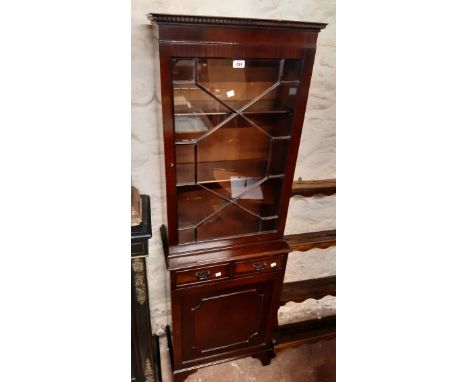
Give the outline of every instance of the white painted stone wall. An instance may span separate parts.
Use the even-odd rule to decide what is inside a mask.
[[[167,322],[170,305],[166,298],[167,273],[165,267],[159,236],[158,228],[162,224],[161,163],[163,157],[159,149],[159,135],[156,114],[160,105],[159,95],[154,92],[153,51],[150,25],[146,17],[147,12],[277,19],[322,22],[329,24],[319,35],[316,58],[295,175],[295,179],[301,176],[304,180],[335,178],[335,2],[331,0],[241,0],[230,1],[208,0],[203,1],[189,0],[132,0],[132,182],[142,193],[150,195],[152,213],[153,237],[150,241],[148,263],[148,281],[150,292],[150,307],[154,332],[160,335]],[[333,229],[335,225],[335,196],[307,198],[297,197],[292,199],[287,219],[286,232],[290,234],[326,229]],[[334,256],[317,257],[322,263],[319,267],[334,268]],[[305,309],[295,308],[295,317],[307,311],[308,301]],[[279,311],[280,321],[287,313]],[[330,303],[323,305],[329,310]],[[316,267],[316,263],[309,266]]]

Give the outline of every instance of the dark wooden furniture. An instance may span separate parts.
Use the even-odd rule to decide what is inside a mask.
[[[161,381],[161,370],[159,358],[159,340],[157,336],[152,336],[148,297],[148,291],[146,271],[146,258],[148,255],[148,240],[152,235],[150,207],[150,200],[148,195],[141,195],[141,224],[131,227],[131,283],[132,287],[131,292],[131,380],[137,382],[150,382]]]
[[[180,381],[200,367],[250,355],[259,358],[265,366],[273,356],[273,334],[277,324],[277,314],[289,248],[283,234],[312,71],[318,34],[325,24],[287,21],[172,15],[150,14],[155,38],[155,65],[162,105],[161,119],[164,141],[167,222],[161,229],[167,267],[170,272],[172,315],[172,344],[174,381]]]

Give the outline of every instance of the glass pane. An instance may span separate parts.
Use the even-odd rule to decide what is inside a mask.
[[[292,113],[282,114],[276,114],[261,113],[257,114],[246,114],[246,117],[270,135],[274,137],[285,136],[289,136],[291,132],[293,117]]]
[[[223,114],[219,115],[215,114],[212,115],[206,114],[204,115],[193,116],[185,115],[175,116],[175,122],[176,142],[181,142],[192,141],[202,136],[215,127],[225,119],[227,118],[228,114]]]
[[[199,59],[197,68],[198,72],[198,82],[218,98],[224,102],[233,109],[238,110],[260,95],[276,83],[279,77],[279,68],[280,60],[241,60],[219,59]],[[235,67],[237,62],[243,62],[241,67]]]
[[[223,114],[230,113],[229,109],[224,106],[216,99],[205,92],[195,85],[182,85],[178,84],[174,86],[174,113],[177,114],[214,114],[212,113]]]
[[[243,194],[237,199],[237,203],[253,213],[262,217],[271,217],[277,215],[282,188],[283,178],[272,178],[265,181],[258,186]]]
[[[178,236],[179,244],[182,244],[191,243],[195,241],[195,228],[188,228],[190,229],[179,230],[178,232]]]
[[[178,233],[180,244],[275,230],[278,223],[278,209],[283,183],[283,176],[287,162],[294,111],[302,65],[301,60],[285,60],[280,78],[281,60],[192,59],[174,59],[173,64],[174,116],[177,186]]]
[[[210,240],[225,237],[251,233],[255,233],[259,231],[260,221],[257,217],[251,215],[235,205],[231,204],[200,225],[197,229],[197,240]]]
[[[270,138],[263,132],[259,129],[255,127],[239,115],[206,137],[199,141],[198,146],[198,161],[197,165],[198,177],[198,182],[223,181],[228,181],[235,177],[239,177],[260,179],[266,175],[267,164],[269,155],[270,145]]]
[[[254,103],[246,109],[246,113],[257,112],[279,112],[292,113],[294,109],[299,84],[281,84],[269,92]]]
[[[299,81],[300,79],[301,63],[303,63],[299,60],[285,60],[285,62],[283,72],[283,76],[282,80],[287,81]]]
[[[275,175],[284,174],[287,162],[288,153],[289,145],[289,139],[282,139],[276,140],[275,138],[272,142],[272,150],[271,157],[270,170],[269,175]]]
[[[178,208],[178,228],[188,228],[200,223],[201,221],[220,209],[228,203],[217,196],[199,186],[182,186],[177,188]]]
[[[172,73],[174,81],[189,81],[194,82],[194,59],[177,59],[179,60],[174,60]]]
[[[176,145],[176,166],[177,180],[177,184],[189,184],[195,182],[195,160],[194,145]]]
[[[231,181],[221,181],[219,182],[213,182],[201,184],[200,186],[214,193],[227,200],[231,200],[232,196]]]

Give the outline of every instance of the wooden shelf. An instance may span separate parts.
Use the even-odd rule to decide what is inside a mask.
[[[223,112],[206,112],[201,111],[197,112],[186,112],[174,113],[174,116],[191,117],[207,116],[218,115],[223,116],[223,115],[227,117],[235,113],[231,111]],[[250,111],[244,111],[239,113],[239,115],[244,115],[249,116],[247,115],[264,114],[282,114],[293,115],[292,111],[288,109],[282,110],[272,110]],[[177,141],[176,144],[180,144]]]
[[[291,196],[297,195],[301,195],[307,197],[318,194],[329,195],[336,194],[336,179],[325,179],[323,180],[308,180],[304,181],[300,180],[298,181],[294,181],[292,187]]]
[[[260,179],[266,176],[267,166],[268,162],[265,160],[230,160],[226,161],[199,162],[197,166],[197,175],[199,184],[209,183],[230,182],[233,177],[243,177],[261,180]],[[177,186],[192,185],[194,184],[195,170],[195,164],[190,163],[188,164],[178,164],[177,169],[178,181]]]
[[[326,248],[336,245],[336,230],[326,230],[328,231],[323,231],[290,235],[285,235],[285,239],[288,243],[292,250],[297,251],[306,251],[313,248]]]
[[[319,299],[329,295],[336,296],[336,276],[328,276],[328,277],[285,283],[283,285],[280,300],[280,305],[283,305],[290,301],[301,302],[310,298]]]

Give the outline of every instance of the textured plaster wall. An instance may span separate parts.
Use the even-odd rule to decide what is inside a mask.
[[[148,281],[150,292],[150,307],[154,332],[160,334],[167,322],[170,305],[166,298],[167,277],[160,242],[158,228],[162,223],[161,164],[163,156],[159,149],[157,113],[160,107],[159,95],[154,92],[153,51],[150,27],[145,15],[150,12],[163,13],[280,19],[325,22],[329,24],[319,35],[316,58],[295,175],[304,179],[320,179],[335,178],[335,2],[327,0],[248,0],[225,1],[213,0],[202,1],[188,0],[170,1],[132,0],[132,183],[142,192],[151,196],[153,237],[150,241],[148,262]],[[335,228],[335,196],[307,198],[296,197],[291,200],[287,221],[286,233],[296,233]],[[317,315],[334,308],[328,298],[325,303],[312,301],[284,307],[279,312],[280,322],[288,322],[288,315],[294,320],[310,311],[310,305],[314,306],[313,315]],[[312,270],[326,268],[331,272],[334,268],[334,255],[322,256],[310,256],[309,262],[294,265],[296,256],[288,264],[287,274],[295,275],[300,268]]]

